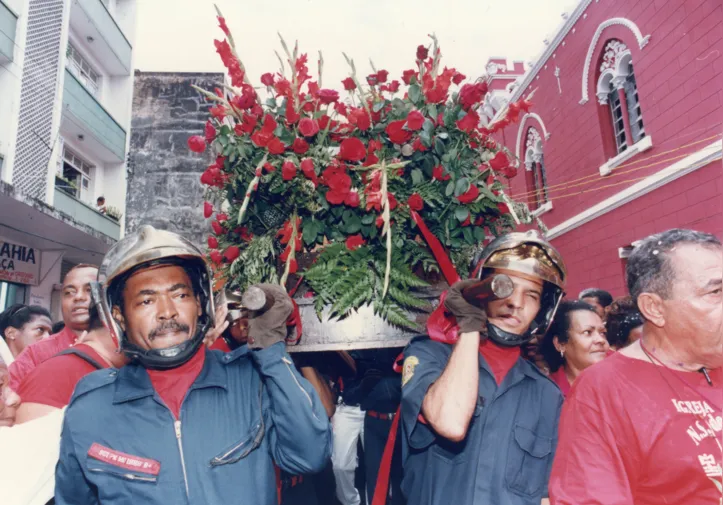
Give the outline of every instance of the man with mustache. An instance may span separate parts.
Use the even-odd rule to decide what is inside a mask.
[[[414,340],[404,352],[401,413],[404,475],[402,489],[411,505],[430,505],[449,503],[464,505],[539,505],[547,495],[547,482],[557,442],[557,424],[563,398],[557,386],[536,367],[521,356],[520,346],[545,333],[564,294],[565,266],[558,252],[534,232],[507,234],[494,240],[483,251],[471,279],[455,283],[448,292],[444,304],[450,315],[445,324],[427,324],[434,341],[426,338]],[[468,290],[480,285],[480,281],[492,283],[472,305]],[[435,335],[440,328],[444,333]]]
[[[277,504],[274,464],[293,474],[313,473],[322,469],[330,455],[330,426],[323,406],[313,388],[296,370],[285,349],[286,321],[292,310],[291,300],[280,285],[259,285],[266,295],[268,309],[250,315],[248,344],[226,354],[206,349],[202,342],[213,322],[212,276],[200,250],[177,234],[143,226],[116,244],[104,258],[93,293],[102,308],[101,315],[130,363],[118,370],[100,370],[80,380],[65,415],[56,480],[56,505],[88,503],[103,505],[126,503],[163,504],[170,503],[209,504],[224,503]]]
[[[9,385],[10,389],[17,392],[23,379],[37,366],[62,351],[72,346],[83,333],[88,330],[89,323],[90,289],[90,282],[96,279],[98,271],[97,267],[89,264],[79,264],[69,270],[64,279],[61,295],[61,307],[63,319],[65,326],[63,330],[26,348],[9,367],[10,378]]]

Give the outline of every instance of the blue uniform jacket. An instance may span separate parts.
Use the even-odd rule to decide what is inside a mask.
[[[432,383],[437,380],[446,368],[453,346],[427,339],[412,342],[405,352],[401,413],[402,417],[404,479],[401,487],[410,504],[421,505],[455,504],[462,505],[539,505],[543,496],[547,496],[547,486],[558,437],[557,428],[563,398],[557,386],[528,361],[520,357],[499,386],[484,358],[480,353],[479,399],[465,439],[457,444],[437,435],[430,427],[419,420],[423,399]]]
[[[263,350],[251,351],[245,346],[227,354],[216,351],[206,351],[204,367],[186,395],[177,421],[153,388],[146,370],[138,364],[95,372],[83,378],[77,386],[65,415],[56,478],[56,505],[126,504],[271,505],[277,503],[274,463],[292,474],[314,473],[323,469],[331,454],[331,431],[325,410],[312,386],[298,373],[281,342]]]

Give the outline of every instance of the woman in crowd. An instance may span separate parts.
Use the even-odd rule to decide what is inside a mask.
[[[637,307],[630,296],[626,296],[615,300],[611,305],[605,320],[605,324],[607,332],[607,339],[611,348],[617,350],[624,348],[639,339],[642,335],[642,331],[644,320]]]
[[[0,334],[5,340],[13,356],[16,357],[28,346],[40,340],[49,336],[52,324],[49,312],[45,308],[37,306],[31,306],[20,304],[16,304],[9,307],[0,314]]]
[[[561,389],[562,393],[566,396],[575,380],[584,369],[604,359],[610,350],[605,334],[605,327],[603,321],[592,306],[580,301],[563,301],[560,305],[552,325],[544,337],[540,346],[540,351],[550,370],[550,377]]]

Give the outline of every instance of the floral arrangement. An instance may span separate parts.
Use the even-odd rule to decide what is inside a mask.
[[[192,136],[187,143],[192,151],[200,153],[210,148],[216,157],[200,178],[207,188],[204,216],[212,219],[213,235],[208,237],[209,259],[219,275],[240,289],[258,281],[286,283],[294,273],[314,292],[317,313],[330,306],[330,317],[340,317],[365,304],[372,304],[376,313],[392,324],[415,329],[408,312],[430,309],[415,291],[426,286],[425,275],[445,269],[438,255],[451,259],[444,276],[466,275],[470,260],[480,244],[514,225],[502,181],[517,175],[506,151],[489,137],[530,107],[529,100],[510,104],[505,118],[483,127],[476,111],[488,90],[485,81],[466,82],[466,77],[452,68],[443,67],[437,40],[432,35],[430,47],[418,46],[414,67],[404,71],[401,80],[391,79],[387,70],[376,70],[362,79],[349,57],[350,76],[342,81],[343,92],[322,86],[323,58],[319,53],[316,79],[310,73],[308,56],[280,41],[285,57],[278,55],[280,72],[262,74],[259,89],[251,84],[224,18],[219,11],[218,20],[226,39],[214,43],[230,77],[230,85],[221,85],[213,91],[197,89],[213,103],[203,136]],[[300,270],[300,257],[314,252],[314,262]]]

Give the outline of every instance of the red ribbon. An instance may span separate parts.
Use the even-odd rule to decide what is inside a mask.
[[[449,285],[451,285],[460,280],[460,278],[452,262],[440,242],[435,235],[431,233],[419,214],[415,210],[410,210],[411,217],[417,225],[430,248],[439,266]]]
[[[458,329],[456,320],[453,316],[445,314],[444,301],[446,297],[446,292],[443,292],[440,298],[440,302],[437,308],[430,316],[427,321],[427,330],[429,337],[433,340],[445,343],[454,343],[458,337]],[[414,210],[410,210],[411,217],[417,225],[431,250],[446,280],[450,286],[461,279],[460,278],[452,262],[438,239],[428,228],[418,213]]]
[[[389,488],[389,483],[392,459],[398,429],[400,414],[400,408],[398,408],[395,415],[384,450],[379,470],[374,493],[371,505],[385,505]]]

